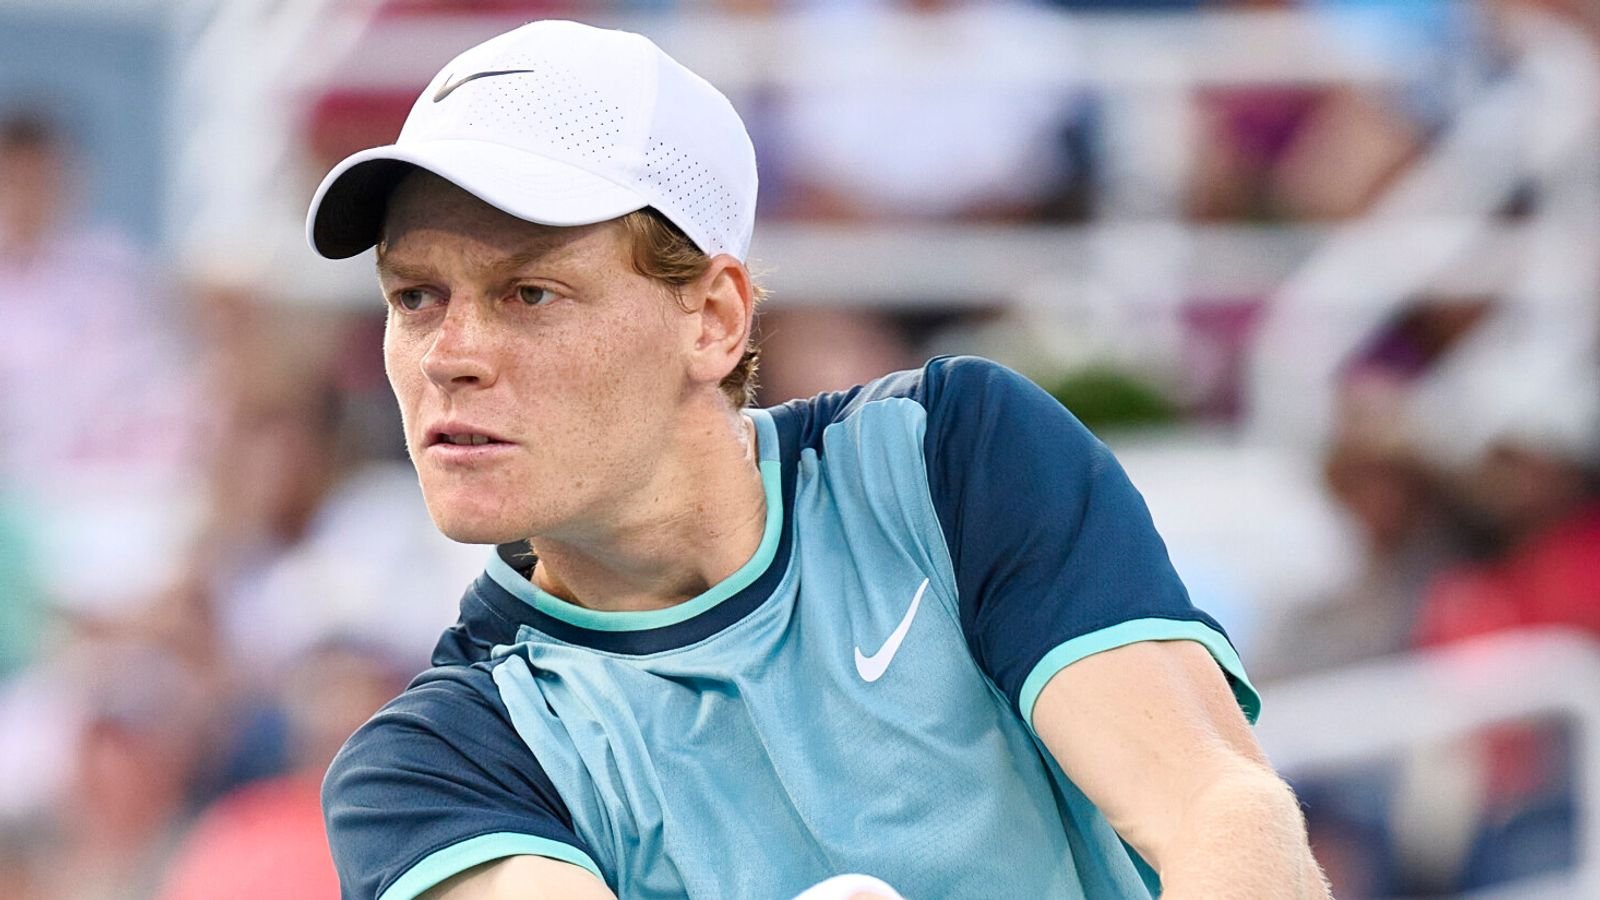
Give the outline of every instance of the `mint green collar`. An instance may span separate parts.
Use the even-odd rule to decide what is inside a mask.
[[[485,573],[509,593],[546,615],[582,628],[604,631],[633,631],[659,628],[684,622],[706,612],[750,585],[768,568],[778,548],[783,524],[783,506],[778,434],[767,410],[749,409],[744,412],[755,423],[759,466],[766,503],[766,515],[762,539],[752,557],[728,577],[701,594],[674,606],[656,610],[623,612],[592,610],[563,600],[543,591],[505,562],[497,551],[491,554]]]

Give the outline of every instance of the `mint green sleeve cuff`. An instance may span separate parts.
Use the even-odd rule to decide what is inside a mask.
[[[1033,713],[1039,694],[1054,675],[1067,666],[1091,655],[1134,643],[1148,641],[1192,640],[1204,646],[1227,675],[1238,704],[1251,724],[1258,720],[1261,704],[1259,694],[1249,679],[1235,650],[1220,632],[1199,621],[1159,618],[1143,618],[1124,622],[1071,639],[1055,647],[1037,663],[1023,683],[1019,698],[1019,712],[1030,730],[1034,728]]]
[[[413,866],[380,895],[379,900],[411,900],[452,876],[482,863],[511,856],[528,855],[550,858],[580,866],[604,881],[597,865],[586,853],[570,845],[538,836],[506,832],[483,835],[446,847],[427,856]]]

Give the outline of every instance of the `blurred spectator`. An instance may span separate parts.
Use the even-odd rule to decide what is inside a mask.
[[[1457,353],[1429,387],[1454,389],[1426,396],[1436,417],[1434,443],[1468,451],[1453,488],[1492,534],[1496,551],[1486,560],[1447,567],[1425,585],[1412,640],[1423,647],[1455,642],[1500,631],[1539,626],[1566,626],[1600,636],[1600,427],[1600,377],[1586,340],[1551,339],[1512,345],[1504,333],[1485,326]],[[1475,889],[1507,879],[1555,872],[1571,864],[1575,851],[1575,807],[1571,733],[1560,728],[1513,723],[1423,753],[1404,770],[1395,812],[1396,839],[1412,863],[1412,890]],[[1451,397],[1464,404],[1452,417],[1437,407]],[[1503,316],[1487,325],[1505,326],[1515,320]]]
[[[1486,5],[1493,26],[1500,31],[1513,31],[1517,29],[1516,19],[1531,13],[1548,16],[1577,27],[1585,32],[1591,41],[1600,41],[1600,6],[1590,0],[1487,0]]]
[[[6,494],[0,490],[0,681],[19,670],[34,658],[48,621],[42,594],[33,571],[24,525],[8,505]]]
[[[1426,613],[1417,632],[1422,644],[1435,644],[1519,627],[1562,625],[1583,629],[1600,638],[1600,494],[1595,491],[1593,466],[1547,449],[1502,443],[1494,447],[1471,474],[1472,492],[1484,511],[1499,525],[1509,550],[1490,563],[1461,567],[1442,574],[1428,588]]]
[[[199,819],[165,878],[160,900],[209,900],[220,897],[248,900],[288,897],[336,897],[340,889],[321,823],[320,784],[328,764],[346,737],[403,687],[406,678],[391,665],[387,654],[355,645],[332,643],[312,648],[301,657],[281,682],[280,701],[288,714],[292,767],[286,775],[243,786],[215,803]]]
[[[760,391],[763,404],[774,404],[798,397],[807,397],[826,391],[842,390],[892,371],[913,367],[918,362],[908,341],[892,317],[885,313],[863,308],[799,307],[770,310],[763,314],[760,325],[761,337]]]
[[[8,387],[0,396],[0,494],[28,519],[40,589],[52,599],[93,615],[143,603],[169,575],[186,507],[168,493],[194,452],[194,425],[201,413],[196,387],[184,377],[185,337],[180,306],[167,298],[164,283],[136,247],[114,229],[78,223],[72,213],[77,174],[67,138],[49,118],[22,112],[0,120],[0,282],[7,286],[0,299],[0,383]],[[100,537],[100,566],[82,566],[80,544]]]
[[[185,451],[183,393],[165,394],[174,379],[172,360],[180,359],[181,310],[162,293],[166,285],[127,238],[108,228],[79,226],[70,215],[77,178],[66,138],[49,119],[23,113],[0,121],[0,277],[8,287],[0,303],[7,325],[0,338],[0,381],[32,389],[7,390],[0,425],[5,438],[0,473],[11,480],[46,478],[80,466],[119,462],[170,463]]]
[[[1422,138],[1417,129],[1381,98],[1355,88],[1252,87],[1205,90],[1199,100],[1202,137],[1191,183],[1190,212],[1201,220],[1278,220],[1347,218],[1363,211],[1417,151]]]
[[[362,413],[368,385],[345,340],[353,334],[365,339],[363,320],[259,303],[247,294],[212,291],[205,308],[210,352],[196,371],[209,373],[216,416],[204,539],[190,556],[188,576],[140,619],[195,658],[213,694],[219,730],[200,742],[207,754],[183,779],[186,800],[220,796],[188,834],[160,884],[163,898],[336,896],[337,883],[322,831],[319,791],[322,772],[346,736],[428,662],[428,649],[454,617],[454,598],[480,569],[485,549],[452,544],[430,525],[411,466],[391,459],[399,430]],[[176,831],[151,851],[127,897],[156,897],[157,877],[180,834]],[[387,538],[377,546],[369,538],[381,525]]]
[[[1557,348],[1531,347],[1520,355],[1510,355],[1499,369],[1501,381],[1490,391],[1476,394],[1474,416],[1481,424],[1482,450],[1469,464],[1461,481],[1463,496],[1495,533],[1503,550],[1489,562],[1458,567],[1440,575],[1428,588],[1424,614],[1416,635],[1421,644],[1435,644],[1516,627],[1560,625],[1583,629],[1600,638],[1600,372],[1592,360],[1570,361]]]
[[[1336,431],[1323,464],[1324,483],[1355,529],[1363,552],[1358,567],[1337,590],[1280,618],[1267,650],[1252,660],[1257,677],[1265,680],[1332,670],[1376,657],[1401,653],[1411,648],[1426,584],[1443,568],[1457,562],[1463,554],[1442,476],[1419,449],[1407,408],[1415,347],[1407,340],[1390,337],[1368,351],[1368,360],[1351,372],[1341,386]],[[1440,834],[1460,832],[1441,827],[1436,817],[1427,817],[1426,848],[1410,838],[1415,831],[1392,823],[1395,785],[1412,767],[1364,767],[1296,781],[1296,790],[1306,804],[1308,828],[1316,854],[1339,898],[1393,897],[1424,855],[1439,856]]]
[[[1345,219],[1364,210],[1422,146],[1426,133],[1408,114],[1405,98],[1354,85],[1319,87],[1277,85],[1219,88],[1202,91],[1199,98],[1200,141],[1191,179],[1189,212],[1201,220]],[[1232,0],[1225,5],[1255,9],[1292,8],[1299,0]]]
[[[368,463],[349,471],[329,488],[298,541],[235,571],[216,596],[221,635],[238,665],[255,678],[270,681],[280,676],[284,666],[305,650],[327,639],[357,639],[388,652],[395,664],[412,673],[422,670],[437,636],[455,620],[457,597],[481,570],[488,548],[453,543],[437,533],[428,517],[413,470],[403,463]],[[371,536],[381,530],[386,540],[374,545]]]
[[[41,896],[34,874],[34,862],[42,853],[43,837],[32,823],[14,822],[0,822],[0,900],[35,900]]]
[[[220,650],[249,690],[265,690],[304,650],[330,638],[359,638],[391,651],[413,671],[422,669],[438,633],[454,619],[454,599],[481,567],[485,549],[454,544],[432,529],[412,467],[396,459],[403,444],[381,369],[381,355],[365,314],[334,313],[261,297],[250,289],[211,284],[202,289],[205,330],[210,348],[206,366],[217,410],[203,536],[190,564],[191,591],[173,594],[184,620],[209,622]],[[389,538],[373,546],[369,535],[381,525]],[[379,406],[391,413],[374,417],[369,408]]]
[[[80,715],[67,768],[64,793],[52,803],[53,818],[34,824],[50,836],[48,851],[34,856],[30,874],[40,897],[55,900],[120,900],[151,895],[186,819],[190,790],[204,761],[215,698],[187,663],[167,649],[134,638],[88,638],[75,645],[59,672],[69,678]]]
[[[1205,5],[1208,0],[1049,0],[1051,5],[1077,12],[1145,12],[1168,11],[1190,11]]]
[[[964,60],[998,58],[1025,51],[1018,35],[1037,27],[1043,11],[1019,2],[962,3],[955,0],[882,0],[870,3],[820,4],[799,14],[816,39],[804,45],[830,57],[794,60],[794,66],[821,74],[839,71],[839,56],[871,52],[874,64],[870,73],[799,86],[779,98],[770,140],[763,145],[763,170],[776,176],[762,197],[769,215],[822,219],[892,219],[955,217],[1002,220],[1032,217],[1045,211],[1070,184],[1074,162],[1067,133],[1077,114],[1075,95],[1060,87],[976,80],[947,72],[952,53]],[[912,11],[939,30],[904,33],[902,16]]]
[[[64,139],[45,117],[24,113],[0,120],[0,187],[0,234],[9,264],[20,266],[35,262],[61,223],[64,212],[66,165]]]
[[[1340,419],[1324,462],[1324,482],[1356,531],[1364,552],[1360,568],[1340,590],[1302,608],[1278,624],[1270,650],[1255,661],[1257,676],[1266,679],[1319,671],[1411,649],[1426,586],[1438,572],[1462,559],[1467,548],[1442,478],[1417,446],[1407,413],[1408,387],[1404,378],[1389,370],[1375,367],[1353,373],[1341,388]]]

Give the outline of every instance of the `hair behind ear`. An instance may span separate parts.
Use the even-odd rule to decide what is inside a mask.
[[[622,217],[622,222],[629,235],[633,252],[633,266],[638,273],[665,283],[681,298],[680,289],[703,276],[708,270],[712,260],[679,229],[655,209],[647,207]],[[759,365],[759,348],[753,337],[748,339],[741,359],[722,381],[719,387],[736,409],[754,405],[757,386],[757,373]],[[767,292],[752,280],[751,289],[755,306],[759,307]]]

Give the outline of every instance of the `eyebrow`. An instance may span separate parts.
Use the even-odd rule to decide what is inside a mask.
[[[532,237],[522,243],[525,249],[496,260],[487,267],[498,277],[507,277],[533,264],[558,249],[566,242],[559,230],[551,233]],[[415,281],[428,281],[437,274],[432,268],[393,261],[381,255],[377,258],[376,266],[379,277]]]
[[[557,233],[553,233],[546,237],[537,238],[527,242],[527,249],[510,255],[494,264],[492,268],[499,273],[509,275],[525,268],[549,255],[561,247],[566,241]]]
[[[422,267],[392,262],[380,256],[376,263],[376,268],[380,278],[395,280],[414,281],[427,281],[431,271]]]

